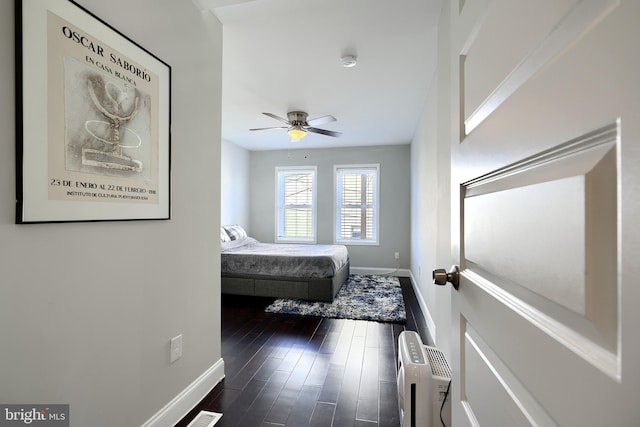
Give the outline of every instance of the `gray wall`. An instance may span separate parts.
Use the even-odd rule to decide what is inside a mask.
[[[421,121],[411,146],[411,199],[412,203],[411,216],[412,237],[411,244],[411,273],[415,288],[430,330],[430,344],[439,346],[451,359],[450,349],[451,299],[451,286],[435,286],[432,282],[432,269],[443,268],[448,270],[451,265],[451,224],[450,131],[450,89],[448,17],[449,3],[444,1],[440,18],[441,25],[438,31],[438,62],[436,72],[431,82]]]
[[[251,173],[250,186],[251,198],[250,227],[252,236],[261,241],[273,242],[275,238],[275,166],[317,166],[318,179],[317,192],[318,244],[333,244],[334,165],[380,163],[380,189],[379,246],[364,246],[352,245],[348,246],[352,267],[389,269],[409,267],[410,251],[410,145],[396,145],[391,146],[319,149],[303,150],[251,151]],[[394,252],[400,252],[400,261],[394,259]]]
[[[221,184],[221,225],[238,224],[242,226],[250,233],[249,220],[249,208],[250,204],[249,189],[250,165],[250,152],[239,146],[227,141],[223,141],[222,145]]]
[[[149,221],[15,225],[14,4],[13,0],[0,1],[0,162],[0,402],[4,404],[70,403],[71,426],[140,426],[220,359],[220,283],[218,229],[220,214],[221,25],[216,19],[207,23],[190,1],[158,2],[154,0],[78,0],[89,9],[173,66],[172,134],[172,219],[168,221]],[[169,364],[169,339],[183,333],[183,357],[173,364]]]

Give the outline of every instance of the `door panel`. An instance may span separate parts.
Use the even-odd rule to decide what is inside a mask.
[[[542,0],[538,2],[518,2],[503,0],[493,2],[485,8],[480,26],[477,20],[473,21],[475,29],[465,43],[462,54],[465,55],[464,70],[464,101],[465,121],[485,102],[490,103],[491,94],[514,72],[518,70],[522,62],[532,55],[552,29],[568,11],[576,0]],[[479,7],[467,1],[462,13],[470,13],[469,9]],[[544,2],[546,7],[540,7]]]
[[[494,425],[523,426],[536,425],[553,427],[557,425],[522,384],[510,371],[467,321],[463,318],[464,338],[463,348],[464,360],[464,380],[461,384],[465,416],[476,424],[481,425]],[[488,398],[491,404],[486,404]]]
[[[611,126],[553,151],[505,168],[464,185],[463,218],[464,251],[466,263],[473,263],[475,270],[484,269],[508,283],[498,285],[517,295],[519,299],[564,324],[610,353],[606,368],[600,360],[592,362],[613,376],[617,375],[617,366],[611,365],[612,359],[617,357],[618,319],[617,302],[619,297],[617,282],[610,279],[611,272],[616,271],[617,231],[616,185],[617,181],[616,154],[617,126]],[[580,353],[589,359],[593,355]]]
[[[464,202],[464,223],[465,259],[498,275],[504,276],[527,289],[580,314],[585,314],[585,217],[584,213],[585,195],[585,179],[581,176],[551,182],[514,188],[495,193],[487,193],[471,197],[466,196]],[[541,264],[552,265],[554,260],[559,260],[563,268],[540,270],[537,266]],[[534,214],[539,220],[522,224],[522,219]]]
[[[461,70],[461,112],[464,123],[463,135],[469,133],[525,83],[602,19],[617,6],[618,0],[539,0],[535,2],[502,0],[487,1],[483,0],[472,0],[464,3],[459,21],[470,28],[461,28],[458,33]]]
[[[467,0],[451,7],[451,66],[454,71],[451,117],[459,122],[452,127],[452,256],[461,269],[459,290],[452,297],[454,340],[453,424],[496,426],[530,425],[587,426],[635,426],[640,422],[640,346],[633,330],[640,324],[637,256],[640,250],[640,196],[640,83],[640,58],[636,45],[640,37],[640,2],[617,0],[508,1]]]

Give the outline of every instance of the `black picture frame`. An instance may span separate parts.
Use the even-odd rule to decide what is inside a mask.
[[[72,0],[15,0],[16,24],[16,223],[171,219],[170,168],[171,138],[171,67],[163,61]]]

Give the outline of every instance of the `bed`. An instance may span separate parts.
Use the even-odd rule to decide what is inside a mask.
[[[247,235],[242,227],[235,225],[221,227],[221,265],[222,293],[228,294],[273,297],[295,298],[318,301],[332,301],[349,274],[349,260],[347,248],[342,245],[276,244],[261,242]]]

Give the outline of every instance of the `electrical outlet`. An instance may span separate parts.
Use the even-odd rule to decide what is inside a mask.
[[[395,258],[397,261],[400,257],[400,253],[399,252],[395,252]]]
[[[172,363],[182,357],[182,334],[180,334],[170,340],[170,363]]]

